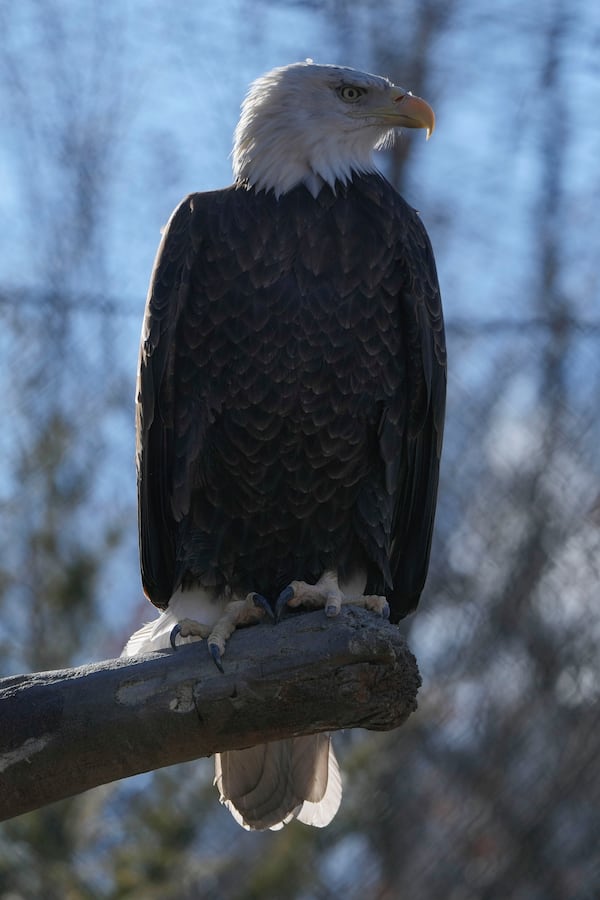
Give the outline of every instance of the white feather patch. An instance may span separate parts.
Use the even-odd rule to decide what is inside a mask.
[[[183,592],[179,589],[172,597],[166,610],[160,613],[156,619],[145,625],[131,636],[120,656],[127,657],[170,648],[170,635],[176,624],[184,618],[190,618],[209,626],[214,625],[223,611],[224,603],[219,601],[214,592],[209,589],[198,588]],[[198,638],[178,638],[178,643],[190,643]]]
[[[320,734],[277,741],[239,751],[229,751],[215,756],[215,784],[219,790],[221,802],[227,807],[237,822],[247,830],[278,830],[295,818],[314,827],[324,827],[333,819],[341,803],[342,789],[339,767],[328,735]]]

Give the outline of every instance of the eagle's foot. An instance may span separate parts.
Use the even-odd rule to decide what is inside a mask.
[[[268,608],[268,602],[260,595],[250,591],[243,600],[233,600],[228,602],[222,615],[210,631],[207,637],[208,648],[215,663],[221,672],[223,672],[221,660],[224,654],[227,641],[233,632],[239,627],[255,624],[263,618]]]
[[[390,615],[390,608],[386,597],[379,595],[361,595],[361,596],[346,598],[345,601],[346,604],[354,605],[374,612],[383,618],[388,619]]]
[[[303,606],[312,609],[323,608],[328,617],[334,617],[338,615],[341,609],[342,605],[349,604],[361,607],[372,611],[383,617],[389,617],[389,605],[385,596],[371,595],[363,595],[355,597],[348,597],[340,590],[337,573],[326,570],[315,585],[300,581],[293,581],[281,593],[276,603],[276,618],[279,619],[285,607],[293,608]]]
[[[177,637],[185,638],[189,637],[199,639],[206,639],[209,635],[211,631],[210,627],[193,619],[185,618],[177,623],[173,628],[170,635],[170,642],[173,649],[177,648]]]
[[[221,672],[223,671],[221,659],[224,654],[226,642],[237,627],[254,624],[264,617],[265,613],[273,614],[267,600],[259,594],[251,592],[243,599],[235,599],[228,602],[222,615],[212,627],[192,619],[186,618],[179,621],[171,631],[170,642],[173,649],[177,649],[177,638],[190,638],[200,640],[207,640],[208,649],[215,663]]]

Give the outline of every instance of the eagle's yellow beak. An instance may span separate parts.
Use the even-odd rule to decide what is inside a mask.
[[[429,139],[435,128],[435,115],[432,109],[425,100],[397,87],[391,94],[392,108],[388,114],[390,119],[393,119],[398,126],[409,128],[426,128],[426,139]]]

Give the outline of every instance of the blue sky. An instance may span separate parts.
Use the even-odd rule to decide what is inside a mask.
[[[3,133],[0,149],[0,218],[5,250],[0,261],[0,285],[40,287],[35,261],[42,227],[49,248],[68,224],[70,173],[58,176],[49,138],[56,134],[56,112],[72,106],[75,140],[81,123],[103,120],[106,139],[111,142],[102,190],[102,229],[87,258],[72,264],[72,288],[81,296],[98,291],[122,310],[114,329],[114,353],[133,392],[139,333],[147,285],[162,226],[179,200],[190,191],[215,189],[231,182],[230,149],[240,103],[251,80],[272,67],[307,58],[373,70],[374,43],[387,33],[387,52],[395,61],[394,77],[410,89],[402,77],[402,48],[413,3],[389,4],[384,20],[355,4],[337,4],[337,19],[313,6],[232,0],[215,3],[182,2],[176,5],[135,0],[109,0],[101,6],[89,0],[58,0],[43,7],[49,14],[41,25],[39,3],[9,4],[0,14],[7,53],[29,95],[26,107],[8,82],[0,93]],[[428,144],[418,132],[399,138],[415,143],[405,196],[420,211],[434,242],[448,321],[469,318],[520,318],[531,314],[538,276],[535,236],[539,221],[539,184],[544,172],[540,143],[549,128],[564,154],[564,197],[560,211],[561,240],[570,261],[561,275],[574,312],[599,317],[597,239],[600,229],[600,131],[595,112],[600,106],[600,7],[589,0],[564,4],[565,41],[560,50],[560,84],[555,98],[544,91],[545,18],[555,5],[504,0],[484,8],[475,0],[462,0],[436,40],[426,97],[437,110],[437,131]],[[116,418],[104,426],[114,438],[113,472],[99,489],[98,505],[110,489],[126,505],[134,502],[132,421]],[[127,596],[140,596],[134,540],[105,576],[107,593],[124,595],[119,585],[128,584]],[[466,344],[452,363],[451,382],[476,383],[494,363],[494,357]],[[52,39],[61,49],[57,60],[47,53]]]

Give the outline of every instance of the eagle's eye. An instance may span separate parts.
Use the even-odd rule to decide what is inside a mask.
[[[343,85],[338,88],[338,94],[343,101],[352,103],[358,101],[362,95],[366,93],[366,90],[352,85]]]

